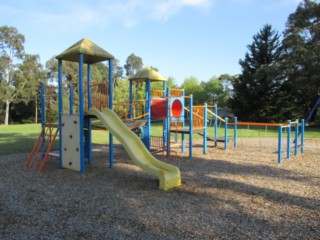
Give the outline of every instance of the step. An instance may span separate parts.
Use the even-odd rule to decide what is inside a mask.
[[[59,153],[50,152],[49,155],[50,156],[56,157],[60,157]]]

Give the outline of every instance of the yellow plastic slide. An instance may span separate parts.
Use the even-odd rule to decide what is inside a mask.
[[[97,117],[104,125],[120,142],[124,147],[126,151],[134,162],[137,165],[143,170],[158,177],[160,182],[159,183],[159,188],[163,190],[167,190],[171,188],[176,187],[181,185],[181,181],[180,170],[176,167],[166,163],[162,162],[154,157],[148,150],[136,134],[132,132],[112,110],[108,109],[103,109],[102,112],[96,109],[91,108],[87,113],[88,115],[92,115]]]

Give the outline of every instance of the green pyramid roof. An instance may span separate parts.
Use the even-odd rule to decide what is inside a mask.
[[[167,81],[167,79],[160,74],[155,70],[151,67],[149,66],[141,70],[131,77],[130,76],[129,80],[140,82],[144,82],[148,80],[148,79],[152,81]]]
[[[83,39],[73,45],[61,53],[57,56],[55,57],[58,59],[75,62],[79,62],[79,54],[83,54],[84,56],[84,63],[91,63],[91,64],[104,61],[109,59],[113,59],[115,57],[97,45],[86,38],[83,38]]]

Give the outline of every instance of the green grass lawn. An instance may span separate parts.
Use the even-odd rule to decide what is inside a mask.
[[[0,156],[19,153],[26,153],[31,151],[33,146],[41,131],[41,127],[40,124],[26,124],[22,125],[12,125],[8,126],[0,125]],[[277,132],[276,128],[269,128],[238,127],[238,138],[245,137],[277,137]],[[108,144],[109,135],[107,131],[99,131],[95,130],[93,133],[93,144]],[[305,137],[308,138],[320,138],[320,128],[311,128],[307,127]],[[154,123],[151,131],[151,135],[156,136],[162,136],[162,124],[158,123]],[[228,136],[233,139],[233,129],[230,125],[228,132]],[[218,136],[223,136],[224,130],[221,126],[218,130]],[[213,127],[210,127],[208,131],[209,136],[213,138]],[[195,138],[201,138],[201,136],[197,134],[193,134]],[[294,136],[294,132],[292,129],[292,137]],[[118,143],[116,139],[115,138],[115,143]]]
[[[0,155],[5,155],[19,153],[27,152],[31,151],[34,143],[39,135],[41,128],[40,124],[27,124],[23,125],[12,125],[8,126],[0,125]]]
[[[24,124],[22,125],[12,125],[8,126],[0,125],[0,156],[5,155],[30,152],[32,149],[41,131],[41,124]],[[93,131],[93,144],[104,144],[108,143],[108,136],[109,136],[107,131]],[[118,142],[115,140],[116,144]]]

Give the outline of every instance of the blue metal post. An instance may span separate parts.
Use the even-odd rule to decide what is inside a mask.
[[[288,126],[287,137],[287,159],[290,159],[291,153],[291,147],[290,149],[291,141],[291,122],[289,119],[287,122]]]
[[[278,127],[278,163],[281,164],[282,162],[282,127],[280,124]]]
[[[42,128],[44,127],[46,120],[46,106],[45,108],[46,103],[45,98],[45,85],[42,81],[40,84],[40,94],[41,98],[40,96],[41,110],[41,124]]]
[[[62,60],[60,59],[58,59],[58,109],[59,127],[59,168],[62,169],[62,130],[62,123],[63,105],[63,99],[62,94],[63,96],[62,89]]]
[[[192,156],[193,137],[193,95],[190,95],[190,110],[189,127],[189,158],[193,157]]]
[[[168,124],[168,129],[172,128],[171,127],[172,115],[172,102],[171,89],[169,86],[166,90],[167,104],[167,108]],[[177,133],[174,133],[174,139],[176,143],[177,141]],[[171,142],[171,133],[169,130],[168,134],[170,135],[168,135]]]
[[[218,132],[218,117],[217,119],[218,113],[218,109],[217,104],[214,104],[214,114],[215,112],[214,121],[214,137],[215,141],[217,140]]]
[[[83,173],[85,172],[85,162],[84,160],[85,158],[84,134],[84,95],[83,84],[83,54],[79,54],[79,81],[78,85],[79,97],[79,125],[80,137],[79,141],[80,159],[80,172]]]
[[[69,84],[69,114],[72,115],[74,114],[73,109],[74,105],[73,101],[74,97],[73,86],[72,84]]]
[[[171,119],[170,102],[170,88],[167,88],[165,92],[166,98],[167,96],[166,107],[166,117],[164,122],[165,126],[164,132],[165,136],[165,142],[167,149],[167,157],[169,157],[171,153],[171,147],[170,143],[171,139],[170,126]]]
[[[225,142],[224,140],[224,149],[227,150],[228,148],[228,118],[225,118],[224,131],[224,136],[225,134],[224,138]]]
[[[109,59],[109,85],[109,109],[113,109],[113,82],[112,65],[112,59]],[[109,131],[109,168],[113,168],[114,162],[114,155],[113,136]]]
[[[237,146],[237,117],[234,117],[234,147],[236,150]]]
[[[87,66],[87,99],[88,97],[87,102],[87,108],[90,109],[92,105],[92,100],[91,85],[91,64],[88,63]]]
[[[181,134],[181,140],[182,148],[182,152],[183,154],[185,149],[184,144],[185,143],[184,136],[185,138],[184,134]],[[183,113],[182,128],[186,127],[185,126],[185,114],[184,115]],[[184,107],[185,105],[185,101],[186,103],[185,98],[185,89],[184,91],[183,89],[182,94],[184,101]],[[183,112],[185,113],[185,109],[183,109]]]
[[[301,153],[304,153],[304,145],[305,131],[305,121],[303,118],[301,121]]]
[[[299,120],[296,120],[295,127],[295,139],[294,152],[295,157],[298,153],[298,136],[299,124]]]
[[[146,84],[146,105],[147,123],[147,131],[148,137],[146,142],[146,146],[149,151],[150,149],[150,142],[151,118],[151,83],[150,79],[147,79]]]
[[[167,158],[170,154],[169,151],[168,147],[169,148],[167,139],[168,133],[167,124],[168,120],[168,116],[166,116],[166,118],[162,119],[163,121],[163,130],[162,134],[163,140],[163,145],[166,152]],[[166,114],[168,115],[168,100],[167,98],[166,107]],[[164,92],[164,97],[166,94],[166,89]]]
[[[85,135],[86,152],[86,156],[88,159],[88,164],[91,164],[92,162],[92,127],[91,120],[89,117],[87,120],[87,130],[85,131],[86,137]],[[87,109],[90,109],[92,106],[92,102],[91,83],[91,64],[88,63],[87,66],[87,99]]]
[[[40,84],[40,93],[41,111],[41,128],[43,129],[45,125],[46,120],[46,116],[45,97],[45,85],[42,81]],[[41,137],[42,139],[41,149],[42,153],[42,160],[44,159],[45,155],[44,149],[46,140],[45,137],[45,133],[42,133]]]
[[[205,103],[204,106],[204,122],[203,137],[203,154],[206,154],[207,152],[207,103]]]
[[[131,121],[133,117],[133,82],[131,79],[129,82],[129,117]]]
[[[163,97],[167,96],[166,95],[166,89],[167,89],[166,85],[166,81],[163,81]]]

